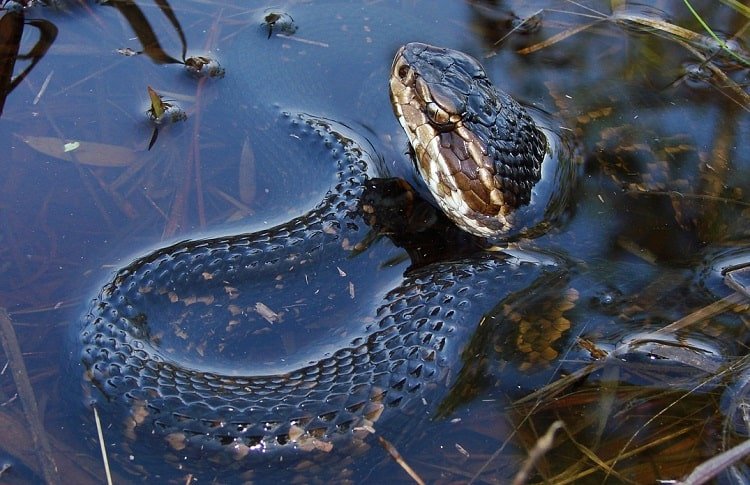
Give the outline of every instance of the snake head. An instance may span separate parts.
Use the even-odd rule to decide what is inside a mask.
[[[477,59],[461,52],[419,43],[410,43],[400,48],[393,61],[390,82],[390,93],[393,109],[408,138],[416,156],[416,166],[439,207],[461,228],[475,235],[494,236],[506,234],[513,229],[513,214],[515,210],[531,202],[532,189],[541,178],[541,166],[547,146],[546,138],[523,108],[508,95],[494,87]]]

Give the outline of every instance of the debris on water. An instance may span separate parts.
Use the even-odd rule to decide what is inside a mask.
[[[525,34],[531,34],[539,32],[543,25],[543,10],[540,9],[529,16],[524,18],[514,16],[511,21],[512,28],[514,33]]]
[[[122,55],[126,57],[130,57],[138,55],[138,52],[130,48],[120,48],[116,50],[116,53]]]
[[[261,302],[256,302],[255,309],[258,314],[271,324],[276,323],[281,321],[281,315],[275,312],[265,304]]]
[[[399,464],[404,470],[417,484],[424,485],[424,481],[404,459],[395,447],[387,440],[379,435],[378,440],[380,444],[397,464]]]
[[[689,87],[695,89],[697,88],[710,87],[713,74],[711,70],[709,69],[702,63],[690,61],[683,63],[682,67],[684,71],[684,79]]]
[[[267,37],[270,38],[275,29],[278,33],[285,35],[292,35],[297,31],[297,27],[291,15],[283,12],[269,12],[264,16],[264,20],[262,26],[268,30],[268,33]]]
[[[150,106],[147,113],[152,121],[157,124],[172,123],[183,121],[188,118],[185,111],[179,106],[167,101],[152,88],[149,85],[147,88],[150,101]]]
[[[164,124],[176,123],[187,119],[187,115],[184,110],[180,107],[164,100],[162,96],[149,86],[147,86],[148,93],[150,101],[150,106],[147,112],[150,119],[155,125],[150,139],[148,145],[148,151],[153,147],[158,137],[159,131],[158,126]]]
[[[192,56],[185,59],[184,65],[189,73],[197,77],[219,78],[223,78],[225,74],[225,69],[215,59],[205,56]]]
[[[457,451],[467,458],[470,458],[470,453],[458,443],[454,443],[454,445]]]

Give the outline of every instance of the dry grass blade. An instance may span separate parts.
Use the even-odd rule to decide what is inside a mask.
[[[596,465],[581,471],[579,465],[562,474],[555,477],[555,483],[573,483],[600,470],[610,476],[614,475],[619,479],[624,480],[622,476],[617,476],[614,466],[622,460],[644,452],[651,448],[666,442],[686,433],[690,433],[693,428],[686,428],[659,438],[634,449],[627,450],[641,430],[636,431],[620,450],[615,457],[608,459],[600,459],[594,451],[579,445],[571,434],[570,439],[586,458]],[[574,382],[611,362],[610,357],[626,351],[634,342],[623,344],[610,353],[608,357],[603,357],[574,373],[554,382],[549,385],[514,403],[516,406],[537,401],[534,408],[542,402],[546,402],[563,392]],[[745,301],[744,296],[739,293],[735,293],[723,299],[706,306],[678,320],[667,326],[642,337],[642,339],[655,338],[678,331],[729,310]],[[657,413],[642,426],[643,429],[678,404],[683,399],[678,399]],[[725,370],[721,373],[712,377],[686,393],[683,397],[687,397],[709,382],[716,379],[729,370]]]
[[[669,415],[670,411],[680,404],[691,395],[697,392],[705,385],[727,373],[730,369],[725,370],[698,384],[670,403],[644,421],[640,427],[634,431],[630,438],[625,442],[617,456],[611,461],[610,466],[613,470],[616,463],[626,458],[630,455],[626,451],[635,441],[639,434],[655,423],[661,418]],[[689,426],[676,432],[676,435],[695,432],[695,428]],[[654,445],[660,441],[658,439],[643,445],[647,447]]]
[[[740,444],[720,454],[715,456],[698,466],[682,481],[677,483],[681,485],[700,485],[707,482],[736,462],[750,455],[750,440],[746,440]]]
[[[750,7],[747,6],[741,3],[737,0],[719,0],[724,4],[736,10],[746,17],[750,17]]]
[[[382,437],[378,437],[378,440],[381,445],[389,454],[406,472],[414,481],[416,483],[420,485],[425,485],[425,483],[417,473],[408,465],[400,454],[396,449],[389,441]]]
[[[605,465],[605,469],[612,469],[617,462],[643,454],[657,448],[666,443],[671,442],[687,434],[694,432],[694,429],[686,427],[673,433],[660,437],[630,451],[620,453],[617,457],[601,462]],[[561,474],[553,478],[556,485],[565,485],[577,483],[582,479],[595,473],[600,468],[592,467],[585,470]]]
[[[639,27],[653,29],[656,33],[667,34],[663,36],[674,40],[682,45],[700,60],[712,73],[719,82],[721,93],[725,89],[733,95],[732,99],[746,110],[750,110],[750,96],[720,69],[709,60],[696,46],[704,46],[707,38],[703,35],[665,21],[632,14],[625,12],[613,14],[612,20],[623,25],[635,25]],[[746,60],[738,57],[731,51],[726,51],[741,63],[746,63]]]
[[[673,333],[724,312],[737,305],[744,303],[745,296],[737,292],[702,308],[666,326],[648,334],[640,336],[639,341],[651,339],[657,339],[662,336]],[[516,401],[515,405],[521,405],[537,400],[544,400],[552,398],[562,392],[575,382],[601,368],[607,362],[607,358],[603,357],[581,369],[571,373],[560,379]],[[625,342],[611,352],[611,355],[620,355],[627,352],[636,342]]]
[[[743,303],[746,298],[741,293],[736,292],[728,296],[704,307],[652,333],[655,336],[673,333],[677,331],[724,312],[736,305]]]
[[[659,19],[638,15],[625,11],[616,12],[611,16],[611,20],[626,27],[635,26],[642,28],[652,29],[656,32],[666,34],[675,38],[695,43],[699,43],[705,40],[704,36],[693,31]]]
[[[555,434],[559,429],[564,428],[564,423],[559,420],[551,424],[545,434],[538,439],[534,446],[530,451],[520,470],[518,471],[513,480],[513,485],[522,485],[528,481],[530,471],[535,465],[551,448],[553,444]]]
[[[543,9],[540,9],[535,12],[526,17],[526,18],[507,33],[493,44],[496,46],[500,44],[505,41],[505,40],[516,32],[520,30],[523,26],[529,22],[535,17],[539,15],[543,12]]]
[[[0,307],[0,341],[8,359],[17,392],[20,398],[25,417],[28,423],[35,449],[38,455],[43,475],[47,484],[55,484],[59,483],[58,469],[53,459],[51,449],[42,425],[36,401],[13,325],[5,308]]]
[[[108,485],[112,485],[113,482],[112,479],[106,449],[102,428],[100,420],[96,406],[92,406],[96,426],[97,430],[98,440],[100,445],[100,449]]]
[[[635,27],[641,29],[648,29],[666,38],[674,40],[683,45],[695,55],[699,60],[705,64],[719,82],[722,94],[728,95],[724,90],[731,94],[731,98],[745,110],[750,112],[750,97],[735,81],[730,78],[719,68],[714,65],[697,49],[692,46],[704,46],[706,39],[704,35],[662,20],[635,14],[624,10],[614,12],[610,17],[601,19],[563,31],[541,42],[517,51],[521,55],[529,54],[550,46],[588,29],[593,26],[606,20],[612,21],[626,27]],[[727,53],[743,64],[747,64],[748,60],[740,57],[730,50],[726,49]],[[749,10],[745,7],[741,12],[745,13]]]
[[[680,42],[683,46],[697,57],[711,72],[719,82],[714,84],[715,87],[720,87],[719,92],[723,94],[739,105],[744,111],[750,111],[750,95],[741,88],[734,80],[730,78],[719,68],[713,63],[708,60],[702,53],[686,42]]]
[[[572,28],[554,35],[551,37],[541,42],[517,51],[518,54],[526,55],[540,50],[555,44],[592,27],[604,21],[604,19],[598,20]]]
[[[606,363],[606,358],[602,358],[557,380],[530,394],[524,397],[514,401],[514,405],[524,405],[534,401],[542,402],[555,397],[567,389],[577,381],[587,376],[601,368]]]
[[[597,454],[591,449],[578,442],[571,433],[567,433],[570,440],[584,456],[594,463],[598,468],[604,471],[609,475],[614,475],[619,480],[626,484],[627,480],[619,474],[606,462],[597,456]]]

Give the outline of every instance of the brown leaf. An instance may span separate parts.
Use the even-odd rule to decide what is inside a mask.
[[[127,166],[135,162],[137,153],[132,149],[121,146],[82,141],[68,141],[54,137],[45,137],[23,136],[16,134],[22,141],[38,152],[61,160],[73,162],[74,161],[87,165],[102,167],[118,167]]]

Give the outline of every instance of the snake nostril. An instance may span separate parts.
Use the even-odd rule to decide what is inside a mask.
[[[409,74],[410,69],[407,65],[403,65],[398,68],[398,69],[397,73],[400,80],[405,81],[407,78]]]

